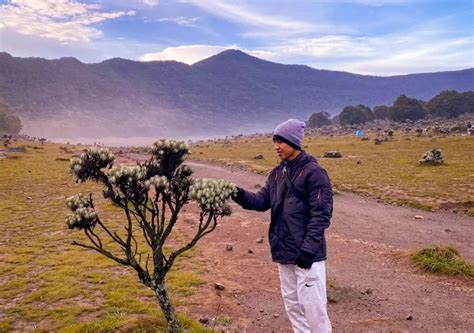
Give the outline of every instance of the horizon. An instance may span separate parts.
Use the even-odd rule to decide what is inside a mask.
[[[276,7],[269,0],[257,4],[246,2],[181,0],[177,1],[159,0],[136,0],[131,2],[104,0],[52,0],[41,2],[26,0],[0,0],[0,50],[17,57],[36,57],[48,59],[71,57],[87,64],[99,63],[108,59],[119,58],[135,61],[175,61],[192,64],[229,49],[237,49],[251,56],[276,63],[303,65],[316,69],[345,72],[363,75],[388,76],[463,70],[474,67],[471,17],[474,12],[472,0],[455,1],[357,0],[280,2]]]

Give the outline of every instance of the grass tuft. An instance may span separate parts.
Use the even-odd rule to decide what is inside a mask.
[[[469,208],[466,212],[467,215],[470,216],[474,217],[474,208]]]
[[[411,255],[412,259],[418,267],[420,267],[424,270],[435,273],[441,273],[451,275],[463,275],[469,277],[474,278],[474,265],[465,261],[461,256],[457,249],[451,246],[445,246],[437,245],[439,246],[425,248],[415,251]]]

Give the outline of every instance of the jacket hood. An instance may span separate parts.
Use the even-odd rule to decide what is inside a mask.
[[[317,163],[317,159],[314,157],[308,154],[304,151],[300,151],[302,152],[293,160],[289,162],[285,161],[282,162],[282,165],[291,165],[292,168],[299,168],[304,165],[308,163],[314,162]]]

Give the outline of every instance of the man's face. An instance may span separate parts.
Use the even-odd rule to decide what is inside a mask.
[[[285,161],[290,161],[298,155],[298,151],[286,143],[276,139],[273,140],[274,144],[274,148],[278,157],[282,160]]]

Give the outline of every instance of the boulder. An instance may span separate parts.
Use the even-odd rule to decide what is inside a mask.
[[[325,151],[323,157],[326,158],[341,158],[342,156],[342,154],[338,151]]]

